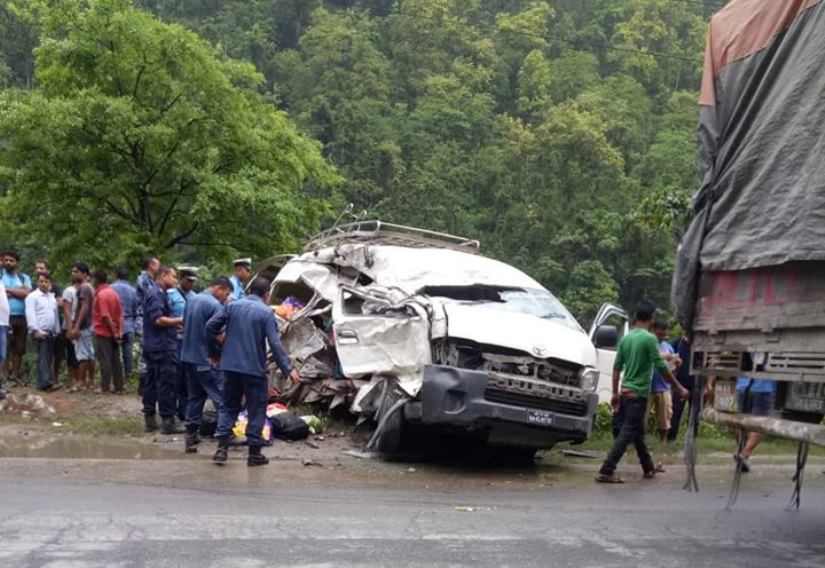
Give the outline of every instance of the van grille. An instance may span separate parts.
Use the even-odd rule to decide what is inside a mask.
[[[486,388],[484,396],[487,401],[515,406],[547,410],[564,414],[576,416],[583,416],[587,414],[587,404],[582,402],[553,399],[533,396],[528,394],[503,390],[495,388]]]

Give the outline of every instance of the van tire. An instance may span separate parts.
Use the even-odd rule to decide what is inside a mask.
[[[398,411],[387,417],[382,431],[376,442],[376,450],[381,453],[388,454],[396,453],[401,449],[403,436],[404,424],[403,411]]]

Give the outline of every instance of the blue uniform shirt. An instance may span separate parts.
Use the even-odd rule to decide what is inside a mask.
[[[123,333],[133,333],[135,329],[135,322],[138,314],[137,307],[137,295],[135,289],[125,280],[116,280],[111,286],[119,296],[123,311],[124,326]]]
[[[227,335],[223,347],[220,366],[221,370],[256,376],[266,376],[267,364],[266,344],[268,344],[278,366],[285,375],[290,375],[292,368],[289,359],[281,346],[275,315],[259,296],[250,295],[233,302],[227,303],[224,308],[210,319],[207,324],[207,337],[211,342],[223,329]]]
[[[245,297],[244,285],[237,277],[233,275],[229,279],[232,285],[232,291],[229,298],[230,301],[235,301]]]
[[[167,291],[172,309],[175,317],[184,317],[186,306],[188,301],[195,297],[194,291],[184,292],[178,287],[174,287]]]
[[[156,283],[150,287],[146,294],[143,315],[143,351],[148,352],[176,351],[177,347],[177,327],[160,327],[155,325],[155,320],[160,317],[175,317],[172,311],[168,296]]]
[[[200,294],[196,294],[193,299],[188,301],[184,317],[184,325],[183,342],[181,354],[181,361],[203,367],[210,366],[209,358],[210,354],[216,354],[220,352],[220,347],[214,339],[210,340],[207,334],[206,325],[211,318],[222,311],[222,305],[208,289]]]
[[[666,392],[671,390],[671,385],[666,380],[662,374],[657,371],[654,371],[651,386],[651,393],[657,393]],[[674,351],[671,345],[665,341],[660,341],[659,348],[661,353],[667,353],[673,356]]]
[[[13,274],[3,269],[2,274],[2,280],[6,290],[21,288],[25,288],[30,291],[32,290],[32,284],[29,276],[21,273]],[[8,299],[10,309],[9,316],[25,316],[25,300],[9,296]]]
[[[139,316],[143,314],[147,292],[154,285],[154,281],[152,278],[147,272],[143,271],[139,276],[136,283],[137,312]]]

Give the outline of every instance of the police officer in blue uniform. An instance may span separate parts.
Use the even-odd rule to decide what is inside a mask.
[[[184,432],[175,422],[176,408],[176,391],[178,368],[177,343],[177,333],[183,319],[174,316],[167,292],[177,284],[176,272],[172,267],[162,266],[158,269],[156,280],[146,292],[143,314],[143,353],[147,367],[147,375],[143,390],[143,405],[147,431],[157,430],[157,424],[155,416],[157,406],[162,420],[161,432],[168,435]]]
[[[275,315],[269,306],[270,282],[262,277],[256,277],[249,286],[246,297],[227,303],[221,311],[210,318],[206,327],[208,340],[222,341],[222,351],[220,355],[220,370],[225,374],[224,405],[215,435],[218,439],[218,448],[213,458],[215,463],[224,464],[227,458],[230,430],[241,408],[241,399],[245,396],[249,420],[246,431],[249,448],[247,466],[266,465],[270,461],[260,452],[265,443],[262,434],[266,416],[267,392],[267,343],[280,370],[295,383],[299,380],[298,372],[293,369],[280,341]]]
[[[179,267],[179,281],[177,285],[167,291],[174,316],[183,319],[188,301],[195,297],[194,288],[197,282],[197,275],[198,269],[194,267]],[[188,396],[187,381],[184,372],[183,364],[180,362],[180,358],[183,339],[183,329],[178,328],[177,339],[178,373],[176,385],[176,416],[184,422]]]
[[[184,318],[183,342],[181,356],[188,388],[188,396],[185,421],[186,430],[185,453],[196,453],[200,440],[199,431],[202,421],[204,406],[207,398],[212,400],[220,420],[223,407],[223,375],[212,361],[210,351],[219,351],[217,344],[210,350],[210,343],[207,337],[206,325],[210,319],[221,311],[230,294],[232,286],[226,277],[220,276],[213,280],[207,290],[195,296],[187,302]]]
[[[251,277],[252,259],[250,258],[243,258],[233,261],[234,269],[234,274],[230,278],[233,287],[230,299],[232,301],[240,300],[245,294],[245,288]]]

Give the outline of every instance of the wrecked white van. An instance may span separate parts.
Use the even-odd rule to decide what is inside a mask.
[[[490,444],[536,450],[563,441],[584,441],[590,434],[601,388],[608,390],[618,328],[601,324],[611,316],[624,315],[618,308],[603,308],[588,335],[555,297],[529,276],[506,264],[480,255],[478,242],[442,234],[372,221],[337,227],[314,238],[300,255],[277,257],[264,262],[260,274],[273,278],[272,302],[277,306],[290,304],[289,313],[279,310],[283,340],[305,382],[298,387],[306,402],[306,392],[317,394],[325,387],[338,404],[352,394],[351,410],[378,423],[370,445],[388,453],[398,447],[405,429],[412,423],[477,436]],[[296,391],[274,372],[274,380],[288,397]]]

